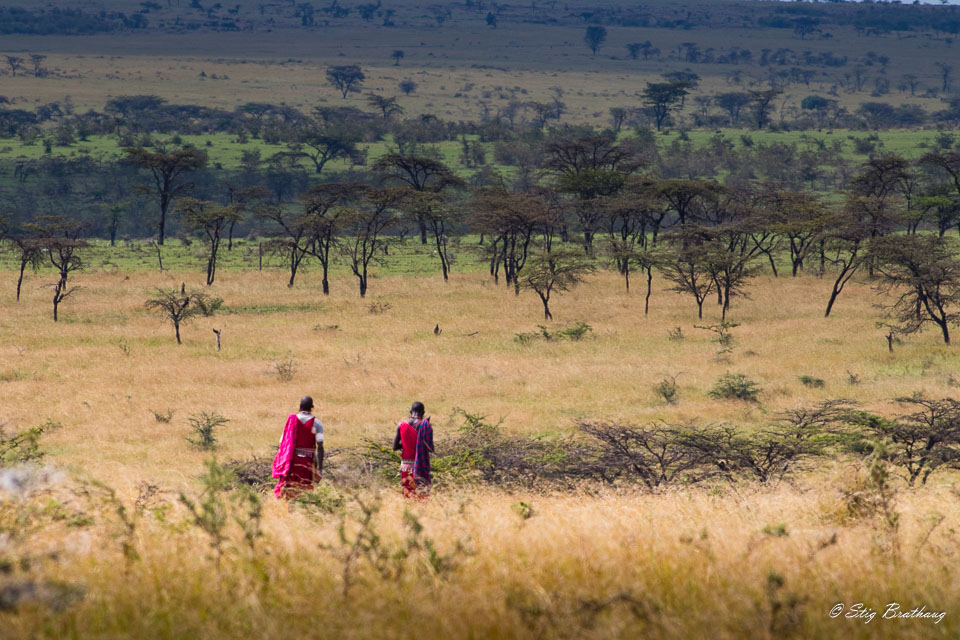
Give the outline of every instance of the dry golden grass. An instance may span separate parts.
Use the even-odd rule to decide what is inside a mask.
[[[110,508],[94,509],[96,526],[40,531],[24,548],[60,550],[42,575],[85,587],[86,597],[60,612],[30,606],[0,615],[3,637],[259,637],[312,633],[336,637],[408,637],[416,627],[424,637],[881,638],[953,637],[960,604],[955,558],[960,517],[947,475],[896,497],[899,530],[887,530],[877,518],[853,518],[842,492],[857,487],[850,461],[832,463],[792,484],[762,489],[747,486],[683,489],[656,495],[591,490],[564,495],[510,494],[488,489],[442,488],[430,503],[411,506],[441,553],[455,556],[456,568],[435,572],[422,551],[405,561],[400,579],[381,579],[366,562],[357,563],[357,584],[343,596],[342,563],[335,552],[337,515],[313,515],[267,499],[259,552],[247,551],[235,532],[218,573],[203,535],[183,523],[176,492],[196,493],[205,455],[187,446],[189,414],[217,410],[232,421],[220,431],[219,459],[269,455],[300,394],[313,394],[331,447],[354,446],[369,438],[386,443],[411,400],[422,399],[434,417],[438,449],[457,425],[454,407],[504,420],[505,429],[526,433],[569,433],[577,417],[717,422],[755,429],[777,411],[834,397],[851,397],[873,411],[887,412],[889,398],[920,390],[938,398],[949,394],[958,358],[931,331],[887,353],[869,286],[851,284],[830,319],[821,318],[829,283],[811,276],[757,279],[750,300],[736,300],[729,320],[740,322],[729,362],[718,362],[711,333],[696,329],[696,305],[655,283],[650,316],[644,318],[642,291],[625,294],[619,277],[606,272],[552,302],[556,328],[586,321],[595,331],[582,341],[517,343],[515,333],[534,331],[543,316],[537,297],[493,285],[481,272],[455,273],[447,285],[436,275],[375,278],[365,301],[345,274],[335,277],[330,299],[323,299],[315,274],[307,273],[289,290],[281,272],[223,272],[210,291],[241,312],[197,319],[183,327],[184,345],[176,346],[171,328],[142,308],[151,288],[198,281],[198,273],[80,273],[75,282],[84,287],[62,307],[62,322],[51,322],[45,275],[29,276],[22,302],[14,303],[9,271],[0,298],[0,421],[24,428],[51,418],[65,425],[47,439],[50,461],[114,485],[129,506],[141,480],[158,483],[172,508],[163,522],[142,516],[131,542],[142,558],[125,565],[120,550],[121,530]],[[718,376],[728,371],[744,373],[764,387],[758,405],[713,400],[706,395]],[[407,535],[400,496],[388,491],[375,526],[389,545],[401,545]],[[880,619],[884,606],[891,602],[948,613],[943,621]],[[831,606],[864,602],[880,612],[872,622],[828,618]],[[657,381],[680,372],[680,403],[666,406],[652,390]],[[272,364],[293,357],[298,369],[292,382],[280,381]],[[824,378],[824,389],[804,387],[799,375]],[[317,311],[269,311],[304,303],[321,305]],[[152,411],[176,410],[170,424],[155,422]],[[533,506],[533,517],[524,520],[514,507],[520,500]],[[224,350],[216,353],[213,327],[223,329]],[[368,308],[377,298],[392,308],[375,315]],[[718,321],[718,311],[708,302],[704,324]],[[686,339],[672,342],[667,333],[679,325]],[[18,507],[8,501],[0,512],[9,519]],[[78,505],[76,496],[62,495],[63,504]],[[470,553],[454,551],[461,540]]]
[[[512,495],[486,491],[446,492],[412,508],[440,554],[454,557],[453,568],[432,570],[426,554],[418,551],[401,563],[403,574],[385,580],[363,559],[353,567],[353,586],[343,594],[343,565],[336,552],[336,516],[311,517],[271,501],[265,513],[265,537],[256,553],[238,544],[215,569],[202,534],[144,520],[134,539],[142,558],[125,565],[107,524],[92,535],[87,529],[64,536],[51,546],[67,550],[69,559],[51,567],[47,576],[86,587],[87,597],[60,613],[29,607],[16,615],[0,613],[6,637],[158,637],[261,638],[318,633],[331,638],[409,637],[412,629],[428,638],[629,637],[670,638],[942,638],[957,634],[958,585],[955,557],[958,541],[957,496],[937,486],[903,496],[896,505],[903,515],[895,554],[873,520],[839,520],[837,490],[846,480],[828,473],[829,486],[714,492],[680,491],[657,495],[624,494]],[[409,532],[401,524],[406,506],[393,494],[386,498],[374,526],[388,549],[400,548]],[[929,613],[947,611],[943,621],[882,619],[885,608],[894,601],[905,611],[924,606]],[[827,613],[840,602],[849,610],[858,601],[878,612],[875,620],[831,619]],[[533,507],[533,516],[523,520],[513,506],[520,499]],[[464,542],[466,554],[454,551],[456,541]]]
[[[355,445],[366,439],[387,440],[412,399],[424,400],[441,434],[454,428],[456,407],[504,421],[506,428],[527,433],[566,433],[578,417],[732,423],[749,429],[765,422],[773,412],[840,396],[860,401],[869,409],[885,413],[888,399],[920,390],[938,398],[952,393],[959,358],[932,332],[913,338],[890,354],[881,330],[875,328],[877,295],[866,285],[851,285],[829,320],[821,317],[829,283],[814,277],[757,279],[750,300],[736,300],[729,319],[740,323],[728,362],[718,361],[712,333],[698,329],[693,300],[663,290],[663,280],[655,280],[649,318],[643,315],[643,291],[624,293],[621,280],[608,272],[553,302],[556,328],[586,321],[595,331],[582,341],[517,343],[515,333],[535,331],[543,316],[537,297],[494,286],[483,273],[455,273],[447,285],[437,276],[392,276],[374,280],[367,300],[358,298],[353,280],[344,274],[334,278],[330,299],[322,299],[314,274],[304,274],[294,289],[286,289],[282,272],[224,272],[210,291],[244,313],[196,319],[183,327],[184,345],[175,344],[172,328],[142,308],[152,288],[197,280],[196,273],[82,273],[75,282],[85,287],[63,305],[63,321],[53,324],[44,276],[28,276],[23,300],[16,305],[9,285],[0,294],[4,314],[0,328],[1,420],[25,427],[53,418],[67,427],[50,438],[59,463],[75,465],[133,484],[148,478],[186,480],[203,457],[185,446],[189,414],[216,409],[232,421],[222,431],[222,456],[235,457],[268,453],[300,395],[313,394],[333,446]],[[706,394],[724,372],[744,373],[764,388],[759,404],[714,400]],[[667,406],[652,388],[666,375],[678,375],[679,403]],[[318,302],[319,311],[255,313],[255,309]],[[291,382],[278,378],[273,363],[293,358],[298,370]],[[797,378],[804,374],[824,379],[823,389],[805,387]],[[152,411],[176,410],[171,424],[156,423]],[[370,303],[378,299],[392,306],[383,314],[370,313]],[[703,325],[718,321],[718,313],[708,300]],[[223,351],[217,354],[212,328],[223,329]],[[686,338],[669,341],[668,332],[679,326]],[[849,373],[859,376],[860,384],[849,384]],[[435,322],[444,332],[432,335]]]

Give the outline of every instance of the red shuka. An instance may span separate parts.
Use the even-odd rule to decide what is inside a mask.
[[[316,439],[312,430],[315,418],[311,418],[305,423],[301,423],[294,413],[288,417],[273,466],[273,477],[278,479],[274,492],[275,496],[289,498],[294,493],[312,488],[317,477],[314,464]]]

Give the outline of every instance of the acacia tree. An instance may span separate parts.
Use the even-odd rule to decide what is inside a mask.
[[[359,92],[363,82],[365,79],[365,75],[359,65],[343,65],[327,67],[326,76],[328,83],[335,87],[342,93],[344,100],[349,92]]]
[[[211,316],[222,304],[222,299],[210,296],[200,291],[187,291],[184,284],[181,288],[168,290],[157,288],[155,292],[156,297],[145,301],[145,306],[148,310],[155,311],[163,315],[174,326],[177,345],[182,344],[180,332],[180,325],[195,316]]]
[[[315,119],[311,118],[306,120],[297,130],[295,140],[291,145],[292,152],[299,156],[307,158],[315,165],[315,174],[320,174],[328,162],[338,159],[345,159],[354,160],[358,158],[357,143],[362,140],[362,132],[356,127],[342,123],[325,124]]]
[[[607,31],[605,27],[596,25],[591,25],[586,28],[584,40],[587,45],[595,56],[601,46],[606,39],[607,35]]]
[[[836,275],[825,311],[825,317],[829,317],[835,302],[847,283],[864,263],[866,255],[865,247],[869,234],[869,228],[863,222],[858,212],[858,204],[849,200],[844,208],[829,218],[824,227],[822,248],[824,260],[834,266]]]
[[[827,218],[826,207],[813,195],[803,192],[786,189],[772,188],[765,191],[761,196],[759,204],[768,221],[767,226],[786,241],[793,276],[796,277],[813,249],[823,238],[824,228]],[[776,276],[776,267],[771,254],[767,255]]]
[[[370,94],[367,99],[367,102],[370,107],[380,111],[384,120],[388,119],[395,115],[401,115],[404,111],[403,107],[398,103],[398,98],[394,96],[390,97],[386,97],[375,94]]]
[[[292,210],[284,205],[268,205],[264,204],[257,208],[256,214],[260,219],[272,222],[276,225],[277,229],[269,231],[271,238],[268,244],[268,249],[283,256],[289,267],[290,275],[287,287],[293,287],[299,268],[310,247],[311,239],[309,222],[302,212]]]
[[[651,293],[653,261],[647,248],[648,244],[647,232],[657,215],[650,213],[657,209],[656,203],[641,190],[604,199],[601,204],[604,214],[604,223],[610,239],[610,252],[615,262],[617,269],[624,277],[626,291],[630,292],[630,272],[635,265],[647,273],[647,289],[645,301],[645,316],[649,310],[649,301]]]
[[[653,116],[657,131],[661,130],[664,123],[672,111],[678,108],[686,95],[688,90],[688,84],[684,82],[675,82],[646,83],[646,87],[641,94],[644,106],[648,109]]]
[[[182,217],[187,228],[206,237],[208,244],[208,255],[206,277],[206,282],[208,286],[213,284],[215,277],[217,259],[221,241],[225,231],[241,217],[240,206],[235,204],[222,206],[212,202],[189,198],[179,201],[177,210]]]
[[[659,200],[668,211],[676,215],[677,221],[681,227],[693,222],[726,192],[723,186],[711,181],[680,179],[665,179],[656,181],[649,185],[648,189],[652,196]]]
[[[459,178],[443,163],[434,159],[420,156],[397,154],[386,154],[373,163],[373,169],[381,174],[384,179],[401,183],[413,191],[423,193],[428,192],[439,193],[448,187],[459,187],[464,186],[464,182]],[[417,220],[421,238],[421,244],[427,244],[427,221],[422,215],[418,215]]]
[[[751,108],[752,110],[757,129],[763,129],[769,120],[771,113],[775,107],[774,101],[783,91],[779,89],[770,89],[766,90],[753,90],[749,92],[752,104]]]
[[[60,216],[45,216],[27,227],[33,232],[42,251],[48,258],[59,275],[56,283],[49,285],[54,291],[53,300],[53,321],[58,322],[58,309],[60,304],[80,288],[68,285],[69,274],[84,267],[82,252],[89,245],[79,238],[86,227],[83,223]]]
[[[896,295],[893,302],[883,306],[887,315],[895,321],[897,333],[906,334],[920,332],[928,323],[940,327],[945,344],[950,344],[949,326],[960,324],[960,312],[956,308],[960,301],[960,263],[955,250],[946,239],[933,236],[910,236],[875,238],[871,244],[870,253],[875,270],[878,292]]]
[[[447,283],[450,267],[450,256],[448,246],[449,235],[450,231],[462,218],[462,213],[460,208],[446,198],[443,193],[421,192],[411,193],[404,203],[404,207],[416,220],[424,220],[434,240],[437,253],[440,260],[443,279]]]
[[[185,149],[168,152],[161,150],[155,153],[150,152],[143,148],[128,148],[123,149],[126,161],[149,170],[154,180],[153,187],[142,187],[143,191],[155,194],[158,199],[159,208],[158,233],[158,245],[164,245],[166,218],[170,207],[175,198],[191,190],[194,185],[185,180],[187,174],[202,168],[207,164],[207,157],[204,152],[194,149]]]
[[[342,245],[342,251],[352,271],[359,281],[360,296],[364,298],[368,287],[368,268],[377,258],[378,254],[386,247],[385,230],[395,222],[395,210],[406,196],[406,190],[402,188],[389,187],[367,190],[359,206],[349,208],[343,214],[345,239]]]
[[[536,232],[552,221],[550,208],[543,198],[533,193],[512,193],[501,190],[491,189],[479,193],[471,203],[473,221],[483,234],[489,235],[488,248],[490,259],[490,272],[496,284],[499,280],[499,268],[503,265],[507,286],[514,286],[515,294],[519,296],[520,284],[519,277],[527,262]]]
[[[544,167],[557,175],[557,190],[577,197],[576,211],[581,229],[584,235],[584,244],[588,253],[592,251],[593,237],[603,216],[602,208],[597,205],[596,198],[613,196],[622,189],[628,177],[644,165],[645,160],[636,146],[630,143],[617,143],[615,134],[578,136],[560,136],[549,141],[544,149],[548,155]]]
[[[39,270],[44,255],[42,243],[37,238],[23,237],[15,237],[11,239],[18,253],[19,268],[16,291],[16,302],[20,301],[22,285],[25,271],[28,265],[35,272]]]
[[[520,287],[536,292],[543,305],[545,320],[552,320],[553,316],[549,308],[549,303],[552,293],[557,292],[568,291],[583,282],[585,276],[594,271],[594,267],[582,254],[566,249],[558,249],[547,253],[538,253],[533,256],[520,279]]]
[[[701,245],[676,242],[674,247],[668,250],[661,249],[657,256],[656,261],[664,277],[673,284],[668,290],[690,295],[694,297],[698,307],[698,319],[702,319],[702,307],[706,298],[714,289],[716,285],[711,268],[709,252],[708,248]]]
[[[365,185],[354,183],[326,183],[312,187],[300,197],[303,213],[301,220],[306,227],[308,236],[306,252],[320,260],[322,271],[322,288],[324,295],[329,295],[329,286],[328,275],[334,248],[336,247],[343,224],[344,207],[360,198],[368,190]]]

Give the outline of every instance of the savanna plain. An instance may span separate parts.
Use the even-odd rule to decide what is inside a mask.
[[[953,394],[957,357],[930,332],[888,351],[884,332],[874,327],[876,292],[867,284],[854,283],[830,318],[822,318],[829,283],[815,275],[760,277],[749,299],[734,303],[734,340],[721,350],[710,331],[698,329],[693,301],[655,285],[646,317],[642,292],[626,293],[616,273],[601,273],[555,301],[553,329],[583,321],[593,329],[578,340],[518,340],[516,335],[539,331],[540,302],[528,291],[518,297],[472,265],[465,247],[462,268],[446,284],[434,271],[382,269],[365,300],[357,297],[348,272],[334,274],[331,296],[324,298],[311,271],[292,289],[279,269],[232,268],[211,289],[226,302],[218,314],[184,323],[179,347],[168,324],[142,306],[152,289],[197,280],[198,271],[100,268],[76,277],[81,288],[56,325],[49,321],[48,274],[28,275],[19,304],[6,287],[1,330],[3,409],[8,431],[57,422],[62,426],[41,436],[47,459],[58,468],[46,489],[22,494],[16,509],[3,511],[7,553],[19,563],[4,571],[38,578],[43,598],[2,617],[6,637],[258,637],[317,632],[347,637],[406,636],[411,624],[430,637],[638,637],[949,637],[955,632],[957,491],[949,473],[909,489],[892,473],[885,481],[867,457],[822,458],[785,482],[717,481],[650,491],[628,484],[570,483],[562,487],[499,487],[441,473],[430,502],[405,503],[388,477],[361,475],[364,458],[345,453],[390,445],[394,425],[414,398],[424,400],[436,426],[438,454],[465,429],[464,413],[510,435],[554,441],[563,455],[580,419],[731,425],[748,432],[764,428],[779,413],[842,396],[882,415],[897,411],[889,399],[919,391],[936,398]],[[329,470],[317,491],[298,503],[252,498],[225,475],[224,463],[272,456],[285,416],[305,392],[313,395],[326,426]],[[830,608],[861,602],[882,614],[888,603],[948,612],[944,619],[832,619]],[[718,376],[742,372],[761,386],[758,402],[713,399],[709,393]],[[230,421],[217,429],[214,456],[191,447],[189,417],[215,411]],[[393,256],[393,266],[426,264],[430,254],[414,245]],[[117,264],[145,250],[135,246],[100,250]],[[676,381],[676,396],[669,404],[655,388],[668,376]],[[708,303],[703,325],[719,320]],[[213,328],[223,331],[218,353]],[[243,240],[231,251],[251,251]]]
[[[960,8],[869,3],[670,2],[378,3],[256,2],[61,0],[44,7],[0,6],[0,265],[0,639],[67,638],[705,638],[960,638],[960,355],[920,307],[892,319],[889,305],[918,288],[910,276],[881,288],[896,243],[945,252],[948,325],[955,332],[960,291],[960,144],[955,40]],[[324,474],[316,488],[288,502],[273,498],[270,466],[286,419],[303,395],[312,395],[326,432]],[[402,498],[393,434],[414,400],[424,401],[435,431],[434,484],[428,501]],[[202,292],[206,306],[174,331],[168,315],[145,303],[168,292],[174,301]],[[533,272],[553,276],[564,259],[581,271],[551,292],[548,321]],[[361,237],[371,242],[365,296],[347,264]],[[59,282],[49,252],[65,245],[83,254]],[[385,201],[393,217],[372,236],[362,217]],[[164,193],[153,161],[185,160]],[[315,252],[331,240],[328,295]],[[401,169],[411,157],[437,181],[417,181]],[[734,273],[725,316],[713,287]],[[603,158],[587,168],[561,160],[570,151]],[[829,311],[831,288],[842,273],[853,275]],[[216,274],[203,274],[214,234]],[[354,74],[354,89],[336,86],[337,74]],[[684,265],[702,280],[682,286]]]

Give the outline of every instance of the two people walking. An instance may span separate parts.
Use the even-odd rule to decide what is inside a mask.
[[[312,414],[314,403],[310,396],[301,397],[299,412],[288,417],[273,465],[273,478],[278,479],[274,491],[275,497],[289,499],[303,491],[309,491],[321,477],[324,452],[323,423]],[[401,485],[404,497],[422,499],[428,497],[432,480],[430,457],[434,450],[432,427],[422,402],[414,402],[410,410],[410,415],[398,424],[392,449],[401,452]]]

